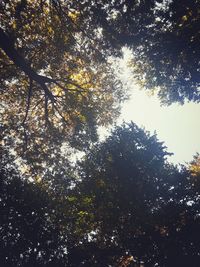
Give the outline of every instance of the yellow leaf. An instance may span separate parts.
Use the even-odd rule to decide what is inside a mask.
[[[185,15],[183,16],[182,16],[181,20],[183,21],[187,21],[188,19],[189,18]]]
[[[76,22],[79,16],[80,12],[76,11],[72,11],[74,12],[69,12],[68,15],[71,19],[72,21]]]

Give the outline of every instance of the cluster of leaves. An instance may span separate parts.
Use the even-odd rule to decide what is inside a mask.
[[[119,113],[120,102],[124,100],[126,93],[122,91],[122,85],[113,73],[111,64],[102,59],[97,60],[100,49],[95,43],[88,53],[87,41],[89,37],[83,33],[78,11],[74,10],[67,1],[60,6],[57,1],[1,1],[0,11],[2,24],[0,30],[1,40],[0,45],[1,49],[0,68],[2,100],[1,109],[3,138],[4,146],[14,149],[17,157],[22,156],[34,171],[41,175],[42,171],[42,163],[51,166],[56,155],[61,157],[60,148],[64,141],[69,143],[73,148],[82,149],[87,148],[91,140],[95,141],[97,137],[96,126],[110,124]]]
[[[156,136],[152,136],[140,129],[134,123],[116,128],[112,135],[104,143],[97,146],[88,154],[85,162],[81,163],[81,174],[82,180],[76,187],[76,194],[81,196],[78,202],[83,203],[80,199],[89,199],[88,208],[83,205],[81,209],[91,232],[85,231],[86,237],[81,241],[81,245],[76,252],[80,257],[79,261],[83,262],[82,266],[120,266],[120,260],[127,254],[128,260],[132,259],[129,264],[134,261],[143,261],[146,266],[198,266],[200,252],[198,232],[200,225],[199,215],[200,207],[198,175],[194,176],[190,169],[184,167],[180,170],[166,161],[167,153],[163,144],[157,140]]]
[[[166,178],[167,174],[164,168],[164,158],[167,154],[164,150],[162,144],[157,141],[155,136],[151,136],[135,125],[131,124],[117,129],[107,141],[101,145],[96,147],[88,156],[86,160],[83,164],[82,182],[80,184],[80,191],[82,196],[86,196],[92,198],[94,207],[93,212],[94,220],[92,224],[91,233],[93,233],[90,243],[97,246],[97,252],[92,255],[96,261],[98,266],[108,266],[110,261],[111,266],[124,255],[130,253],[135,256],[136,254],[141,260],[144,252],[144,244],[149,245],[150,240],[144,240],[151,228],[151,224],[153,224],[152,215],[153,210],[159,208],[161,204],[163,195],[159,187]],[[105,255],[103,260],[97,253],[101,254],[103,249]],[[166,185],[164,191],[168,190]]]
[[[200,228],[199,214],[200,210],[199,186],[197,169],[198,159],[187,170],[185,167],[180,170],[166,161],[167,153],[163,143],[158,141],[155,135],[152,136],[132,123],[115,129],[110,137],[102,143],[95,145],[80,164],[77,174],[79,179],[75,180],[69,172],[65,176],[69,176],[75,183],[67,186],[66,180],[56,179],[52,188],[45,182],[29,183],[16,177],[15,173],[2,171],[1,192],[1,205],[2,209],[1,224],[1,266],[31,266],[53,266],[57,265],[74,267],[79,266],[127,266],[139,262],[144,262],[145,266],[198,266],[200,249],[198,232]]]
[[[200,229],[199,214],[200,210],[199,183],[199,156],[196,157],[189,168],[179,170],[166,162],[167,152],[157,138],[145,132],[132,123],[115,129],[111,136],[104,143],[97,143],[97,126],[111,124],[119,113],[120,103],[125,99],[126,93],[108,60],[108,56],[120,56],[122,47],[127,46],[133,50],[133,59],[130,63],[134,78],[145,88],[157,91],[163,103],[183,102],[189,100],[199,102],[199,4],[197,0],[186,1],[130,0],[114,1],[100,0],[82,0],[78,1],[46,0],[2,0],[0,4],[0,45],[1,117],[2,162],[0,194],[0,202],[2,213],[0,221],[1,247],[1,266],[67,266],[71,267],[84,266],[127,266],[136,261],[144,261],[146,266],[197,266],[199,262],[199,239],[197,233]],[[85,159],[73,169],[70,165],[70,149],[78,149],[87,152]],[[20,168],[23,178],[19,178],[15,171],[9,169],[13,162]],[[65,143],[67,155],[62,152]],[[29,176],[29,182],[22,179]]]
[[[112,53],[116,54],[120,47],[127,46],[133,50],[134,60],[129,64],[133,69],[133,75],[141,86],[158,92],[160,98],[162,103],[169,104],[176,102],[182,103],[186,100],[199,102],[199,91],[200,81],[199,76],[200,72],[199,67],[199,37],[200,8],[199,1],[193,0],[188,2],[176,0],[171,1],[159,0],[131,1],[127,0],[110,2],[105,0],[100,1],[96,0],[91,6],[88,1],[80,1],[80,5],[84,13],[92,23],[101,29],[105,47]]]
[[[15,1],[1,1],[0,8],[1,23],[0,32],[0,74],[2,98],[1,110],[3,135],[3,141],[6,147],[14,149],[16,155],[25,158],[28,164],[36,164],[32,169],[41,174],[44,170],[41,164],[52,165],[53,154],[61,156],[60,147],[64,141],[74,148],[82,149],[90,147],[90,142],[97,140],[96,127],[109,124],[119,115],[120,104],[125,98],[126,93],[121,83],[116,76],[108,59],[109,55],[120,56],[123,46],[127,46],[133,50],[133,59],[130,63],[135,78],[143,87],[157,91],[163,103],[169,104],[177,101],[183,103],[186,99],[199,102],[199,3],[195,0],[185,3],[185,1],[158,1],[154,0],[142,1],[135,0],[111,1],[102,0],[86,1],[64,1],[58,0],[46,1],[13,0]],[[40,159],[37,165],[38,155]]]
[[[200,19],[200,9],[199,2],[195,0],[190,2],[180,1],[162,1],[155,2],[152,12],[153,21],[146,25],[145,30],[143,30],[143,43],[134,50],[135,59],[132,63],[133,69],[139,82],[148,89],[154,89],[157,91],[162,103],[170,105],[172,103],[177,102],[183,104],[186,100],[189,101],[199,102],[200,96],[199,88],[200,84],[199,73],[200,75],[199,64],[199,60],[200,56],[198,47],[199,43],[200,32],[198,27]],[[142,83],[141,81],[141,73],[143,73]]]
[[[45,188],[41,186],[35,185],[26,181],[22,180],[16,172],[12,170],[1,170],[0,193],[0,206],[1,210],[0,227],[0,235],[1,239],[0,244],[1,267],[22,266],[55,266],[62,263],[64,265],[67,259],[66,245],[67,240],[59,224],[55,222],[56,212],[55,205],[50,196],[45,192]]]

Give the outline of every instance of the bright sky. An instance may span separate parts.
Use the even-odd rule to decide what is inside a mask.
[[[200,152],[200,104],[188,103],[181,105],[174,104],[170,106],[166,107],[161,107],[158,98],[154,96],[149,97],[145,92],[136,88],[132,90],[132,94],[130,100],[125,103],[122,109],[122,113],[118,121],[119,125],[124,119],[127,122],[132,121],[131,120],[141,127],[142,126],[153,134],[155,130],[159,140],[164,141],[166,146],[168,147],[168,151],[175,154],[169,158],[169,161],[176,163],[183,163],[191,161],[193,156],[196,152]]]
[[[168,147],[168,151],[175,154],[168,159],[174,163],[185,163],[191,161],[193,156],[196,152],[200,152],[200,104],[191,103],[187,103],[183,105],[174,104],[168,107],[160,106],[160,102],[156,96],[148,96],[144,90],[140,90],[132,83],[128,84],[131,96],[129,101],[125,102],[122,109],[122,113],[118,121],[119,125],[123,120],[127,122],[131,121],[135,122],[139,126],[145,127],[145,129],[153,134],[155,130],[159,140],[164,141],[166,146]],[[131,74],[127,67],[126,63],[131,57],[130,51],[125,49],[124,58],[121,62],[121,65],[124,70],[122,76],[124,81],[131,80],[127,78]]]

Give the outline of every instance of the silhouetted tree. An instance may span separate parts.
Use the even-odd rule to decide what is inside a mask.
[[[67,243],[66,234],[64,236],[58,220],[56,222],[56,210],[54,202],[49,195],[41,185],[31,183],[21,179],[15,171],[9,170],[1,170],[0,193],[0,208],[1,212],[0,221],[0,264],[2,267],[27,266],[67,266],[67,251],[66,249]]]
[[[117,53],[122,46],[127,46],[133,50],[134,58],[132,64],[133,74],[141,86],[147,89],[155,90],[163,103],[168,104],[175,102],[183,103],[186,100],[199,102],[200,97],[199,92],[200,77],[199,64],[200,53],[198,48],[199,46],[199,25],[200,19],[199,10],[200,6],[199,1],[195,0],[190,1],[178,0],[167,1],[163,0],[159,1],[154,0],[134,1],[127,0],[110,2],[105,0],[100,1],[96,0],[91,5],[89,1],[73,1],[73,6],[83,14],[83,18],[87,15],[84,26],[90,32],[91,24],[94,28],[94,33],[99,27],[102,31],[102,36],[104,45],[110,53]]]
[[[199,217],[199,194],[193,184],[192,176],[186,168],[178,169],[166,161],[167,153],[162,143],[158,141],[155,135],[152,136],[132,123],[115,129],[110,137],[104,142],[95,146],[87,156],[82,164],[81,174],[82,180],[74,190],[74,198],[71,199],[78,210],[75,220],[76,229],[80,227],[81,245],[72,248],[68,257],[82,262],[81,266],[118,266],[120,260],[127,255],[131,262],[136,261],[143,261],[146,266],[197,266],[199,261],[199,238],[197,234],[200,226]]]
[[[119,115],[120,102],[124,100],[126,93],[122,88],[121,83],[113,73],[111,64],[103,60],[96,62],[95,55],[100,53],[95,43],[88,53],[87,38],[82,32],[81,20],[79,21],[79,12],[71,8],[67,2],[62,2],[62,13],[57,1],[19,1],[1,1],[0,6],[1,23],[0,32],[0,74],[2,98],[1,110],[3,131],[3,141],[6,147],[11,146],[17,155],[25,160],[30,170],[29,175],[32,171],[35,175],[44,176],[44,165],[53,167],[56,156],[63,160],[62,166],[66,164],[62,157],[61,147],[64,142],[75,149],[86,149],[92,141],[97,140],[97,126],[110,124]]]
[[[23,0],[19,1],[1,1],[0,8],[1,19],[0,38],[0,68],[1,90],[3,94],[2,113],[4,128],[3,138],[6,145],[15,148],[16,153],[28,161],[29,167],[38,171],[41,177],[44,173],[43,165],[52,165],[52,154],[61,155],[60,146],[64,141],[79,149],[88,148],[91,141],[97,141],[96,128],[100,125],[106,125],[113,122],[119,113],[120,102],[124,100],[126,95],[121,83],[113,71],[112,66],[108,60],[109,56],[120,56],[123,45],[131,48],[134,56],[129,66],[133,69],[133,75],[141,86],[157,92],[163,103],[170,104],[174,102],[182,103],[186,100],[199,101],[199,33],[198,29],[199,21],[199,2],[195,0],[188,2],[175,0],[171,1],[139,0],[108,1],[104,0],[87,1],[66,1],[54,0],[30,1]]]

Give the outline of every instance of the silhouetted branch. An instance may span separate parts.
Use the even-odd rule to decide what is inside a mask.
[[[48,98],[46,94],[45,97],[45,124],[46,126],[50,123],[48,117]]]
[[[45,93],[53,103],[55,101],[54,97],[52,93],[48,88],[46,84],[47,83],[52,83],[53,81],[52,79],[45,76],[40,75],[35,72],[31,67],[28,62],[25,61],[25,60],[18,52],[15,48],[13,43],[11,40],[10,36],[6,34],[2,28],[0,28],[0,46],[9,58],[9,59],[13,61],[15,65],[19,67],[30,79],[34,81],[41,86],[41,87],[45,92]]]
[[[28,91],[27,106],[24,119],[22,123],[22,125],[24,125],[26,121],[30,107],[32,92],[32,88],[33,82],[32,84],[32,79],[30,79],[29,90]]]

